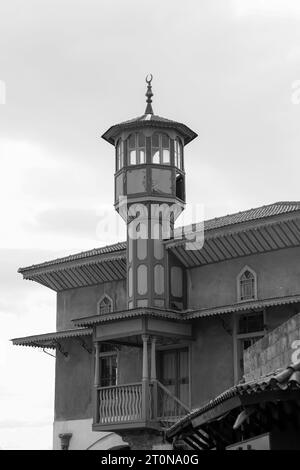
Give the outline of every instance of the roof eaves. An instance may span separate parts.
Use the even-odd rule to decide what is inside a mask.
[[[156,308],[141,307],[139,308],[125,310],[87,317],[77,318],[72,320],[76,326],[88,326],[113,321],[131,318],[135,317],[139,317],[150,316],[158,318],[165,318],[170,320],[181,321],[186,320],[186,316],[185,312],[181,312],[170,310],[163,310]]]
[[[230,305],[222,306],[218,307],[210,308],[195,309],[191,311],[187,311],[186,315],[186,319],[190,320],[210,316],[249,310],[260,309],[266,307],[300,302],[300,294],[296,295],[264,299],[260,300],[256,300],[237,302]]]
[[[176,129],[180,131],[184,137],[185,145],[189,143],[197,137],[198,135],[187,126],[185,124],[175,121],[162,118],[158,116],[154,116],[149,120],[142,118],[145,116],[141,116],[141,117],[127,121],[111,126],[101,137],[109,143],[113,145],[115,144],[115,137],[123,130],[135,128],[153,127],[170,128]]]
[[[102,262],[126,258],[126,242],[122,242],[124,243],[119,243],[120,247],[118,250],[113,249],[109,250],[109,246],[103,248],[91,250],[73,255],[68,256],[25,267],[18,268],[18,273],[22,273],[25,278],[26,273],[40,272],[46,270],[49,272],[53,270],[62,269],[62,270],[67,269],[70,265],[93,264],[100,262]],[[115,245],[112,245],[113,248]]]
[[[45,347],[44,344],[55,340],[73,338],[75,337],[88,336],[92,335],[92,328],[75,328],[66,330],[48,333],[37,335],[33,335],[24,337],[16,338],[11,339],[13,345],[24,346]]]

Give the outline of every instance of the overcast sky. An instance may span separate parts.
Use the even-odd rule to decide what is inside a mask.
[[[114,223],[113,196],[114,150],[99,137],[112,124],[143,114],[145,107],[145,74],[153,73],[153,107],[156,114],[186,123],[200,136],[185,149],[188,203],[204,203],[205,217],[209,218],[281,200],[299,200],[300,105],[295,97],[300,79],[300,0],[154,0],[150,1],[138,0],[3,0],[0,5],[0,82],[6,86],[6,103],[0,105],[0,194],[1,214],[0,237],[0,449],[51,448],[53,415],[54,359],[35,349],[10,347],[8,338],[55,330],[55,293],[43,287],[22,279],[16,272],[19,267],[116,241],[120,236],[96,225],[105,213]]]

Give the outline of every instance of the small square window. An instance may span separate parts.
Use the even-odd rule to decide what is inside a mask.
[[[238,327],[238,334],[243,334],[254,333],[259,332],[264,330],[264,317],[263,312],[259,312],[257,313],[245,314],[240,316],[239,318]]]

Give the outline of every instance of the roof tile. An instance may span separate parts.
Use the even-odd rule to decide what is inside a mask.
[[[257,208],[253,208],[248,210],[204,221],[205,232],[228,226],[266,218],[278,215],[300,211],[300,201],[284,202],[277,202],[269,205],[265,205]],[[29,270],[38,268],[51,266],[76,260],[84,259],[105,254],[117,252],[121,252],[126,250],[126,242],[119,242],[114,244],[82,252],[68,256],[48,261],[27,267],[20,268],[18,272],[22,273]],[[192,229],[192,226],[184,226],[184,233],[186,234]],[[176,232],[181,231],[182,233],[182,227],[175,230],[175,239],[176,237]]]

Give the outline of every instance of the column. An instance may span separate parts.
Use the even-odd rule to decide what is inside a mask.
[[[151,376],[152,398],[152,407],[153,413],[152,417],[155,421],[157,417],[158,405],[157,383],[156,359],[156,337],[152,337],[151,340]]]
[[[147,380],[149,379],[148,366],[148,341],[149,337],[146,335],[142,335],[143,345],[143,361],[142,378],[143,380]]]
[[[99,346],[99,342],[96,342],[95,345],[95,369],[94,382],[94,386],[97,387],[100,385],[100,363],[99,354],[100,350]]]
[[[143,345],[143,352],[142,385],[142,420],[147,421],[149,417],[149,403],[150,399],[149,392],[149,383],[148,360],[148,341],[149,337],[146,335],[142,335]]]
[[[151,340],[151,381],[153,381],[157,379],[156,366],[156,337],[152,337]]]
[[[94,391],[93,395],[94,405],[94,422],[97,423],[99,422],[99,412],[100,398],[99,394],[100,392],[97,388],[99,387],[100,383],[100,360],[99,356],[100,348],[99,342],[95,342],[95,365],[94,386]]]

